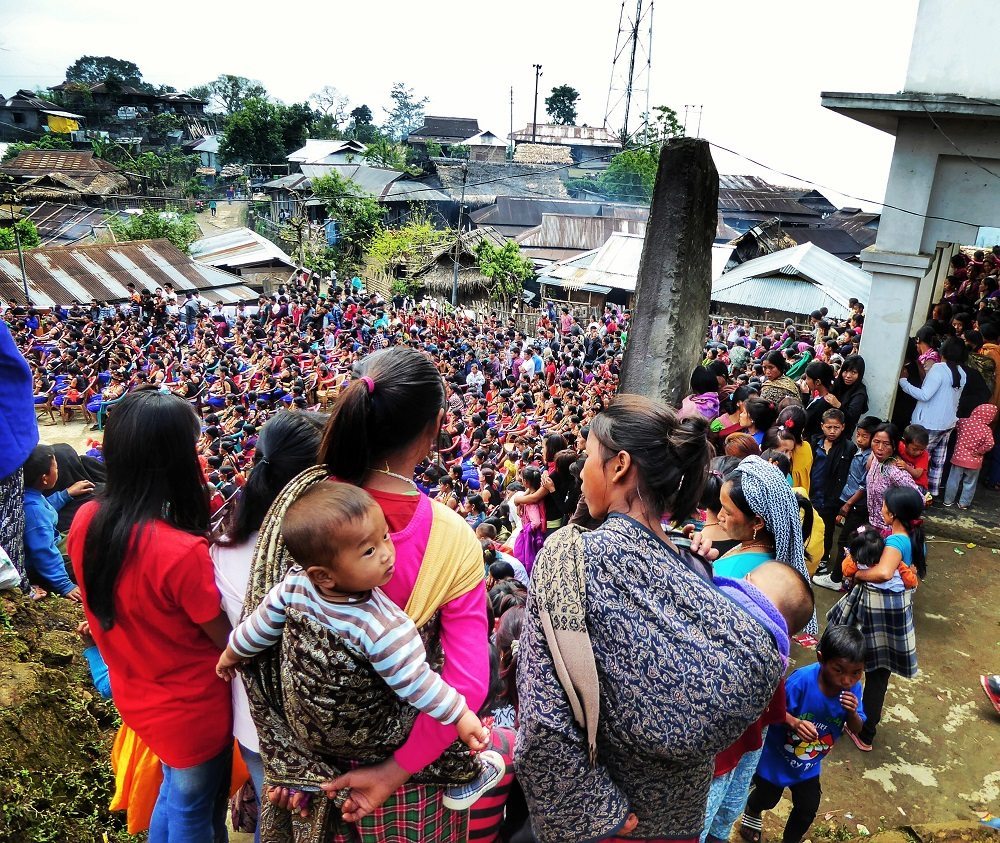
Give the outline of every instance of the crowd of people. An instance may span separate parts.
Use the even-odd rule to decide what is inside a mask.
[[[610,304],[593,322],[549,302],[530,325],[488,313],[439,308],[300,278],[253,307],[215,308],[165,287],[110,307],[98,302],[43,313],[11,304],[4,311],[5,405],[30,412],[2,457],[2,545],[26,593],[39,600],[51,591],[82,603],[88,658],[121,712],[131,754],[116,763],[133,771],[129,827],[148,827],[153,843],[220,839],[226,797],[249,776],[258,838],[266,841],[727,840],[736,821],[749,843],[761,840],[761,816],[790,787],[794,807],[783,840],[802,840],[819,809],[821,760],[844,731],[861,752],[873,749],[890,677],[917,674],[913,594],[929,570],[922,527],[927,505],[972,507],[982,465],[992,488],[1000,472],[992,431],[1000,396],[996,257],[976,255],[916,336],[903,371],[895,420],[870,416],[860,340],[865,306],[853,300],[847,320],[814,311],[807,327],[714,319],[687,394],[676,409],[616,392],[632,315]],[[77,412],[105,434],[82,459],[36,443],[35,419],[59,425]],[[817,663],[785,677],[791,639],[817,648]],[[841,593],[819,631],[810,583]]]

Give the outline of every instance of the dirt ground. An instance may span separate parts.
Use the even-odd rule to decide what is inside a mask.
[[[892,678],[875,747],[871,753],[860,753],[847,738],[841,740],[824,763],[822,801],[818,820],[833,811],[832,821],[854,831],[859,823],[874,833],[878,828],[929,822],[976,821],[975,810],[1000,810],[1000,720],[979,686],[980,673],[1000,671],[1000,586],[1000,545],[973,546],[929,537],[929,576],[915,596],[915,621],[920,674],[911,681]],[[817,610],[824,614],[838,597],[832,591],[817,589]],[[798,666],[814,661],[815,653],[793,646],[792,656]],[[783,800],[776,812],[786,817],[791,804]]]
[[[217,207],[217,215],[213,218],[206,204],[206,209],[195,216],[204,237],[209,237],[245,225],[246,217],[246,201],[233,201],[232,205],[228,204],[225,198],[216,199]]]
[[[915,597],[915,618],[920,674],[911,682],[892,677],[886,701],[886,710],[873,753],[860,753],[846,737],[838,743],[825,763],[821,812],[811,837],[856,835],[859,824],[874,834],[879,828],[923,823],[976,822],[975,810],[1000,811],[1000,720],[983,693],[979,683],[980,673],[1000,672],[1000,541],[991,540],[1000,494],[982,494],[973,510],[979,529],[968,526],[965,544],[929,535],[929,576]],[[87,439],[101,437],[78,421],[68,425],[40,426],[42,442],[66,442],[85,452]],[[822,618],[838,597],[833,592],[817,588],[817,610]],[[768,822],[768,829],[777,832],[791,805],[783,799]],[[792,657],[796,667],[813,662],[815,653],[793,645]]]

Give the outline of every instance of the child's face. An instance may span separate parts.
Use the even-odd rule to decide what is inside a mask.
[[[885,524],[890,525],[894,522],[894,517],[892,513],[888,510],[887,506],[883,500],[881,511],[881,515],[883,520]]]
[[[907,442],[905,445],[905,454],[911,459],[917,459],[923,455],[927,449],[927,445],[914,442]]]
[[[787,455],[791,459],[794,451],[795,443],[793,439],[786,439],[782,438],[777,441],[777,450]]]
[[[827,421],[822,424],[821,429],[827,441],[831,442],[835,442],[839,440],[844,430],[845,425],[837,421]]]
[[[395,551],[383,513],[377,505],[369,509],[363,519],[348,524],[338,539],[339,550],[327,566],[310,568],[307,572],[318,586],[346,593],[359,593],[385,585],[394,574]]]
[[[855,433],[855,443],[859,450],[867,450],[871,444],[871,437],[870,432],[859,428]]]
[[[865,666],[864,662],[852,662],[843,657],[838,657],[830,659],[826,659],[818,652],[818,659],[821,664],[820,674],[821,682],[829,688],[835,688],[838,692],[848,690],[861,681]]]

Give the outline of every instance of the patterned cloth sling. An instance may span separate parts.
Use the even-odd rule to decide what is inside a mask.
[[[242,669],[254,722],[258,728],[266,787],[280,785],[310,790],[358,765],[382,762],[405,741],[419,712],[399,699],[366,661],[347,647],[343,640],[311,618],[289,610],[280,644],[256,657]],[[293,478],[275,501],[264,520],[254,551],[243,617],[252,612],[273,586],[283,578],[292,561],[281,540],[280,523],[287,508],[310,486],[330,480],[326,467],[314,467]],[[335,839],[353,839],[339,812],[347,793],[342,791],[334,800],[319,794],[311,801],[309,816],[302,818],[263,799],[260,823],[262,843],[327,843]],[[476,773],[475,761],[458,740],[437,761],[410,779],[413,784],[469,781]],[[439,637],[440,617],[436,609],[428,618],[426,609],[412,618],[418,624],[431,667],[439,671],[443,661]],[[411,800],[407,785],[391,799]],[[418,826],[413,840],[424,839]]]

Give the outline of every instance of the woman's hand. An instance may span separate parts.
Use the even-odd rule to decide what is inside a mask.
[[[382,763],[352,770],[331,781],[319,785],[328,798],[333,798],[337,792],[345,788],[350,790],[350,794],[342,806],[342,817],[347,822],[355,824],[378,808],[409,779],[410,774],[399,765],[394,759],[390,758]]]
[[[287,787],[272,787],[267,789],[267,797],[270,802],[283,809],[297,813],[302,817],[308,817],[311,794]]]
[[[637,817],[634,813],[630,813],[622,827],[618,833],[618,836],[623,836],[631,834],[635,830],[638,825],[638,821]]]
[[[841,402],[833,393],[829,392],[824,396],[825,401],[832,407],[840,409],[841,405]]]
[[[712,561],[718,558],[719,552],[717,548],[714,548],[712,540],[701,532],[695,532],[695,528],[693,524],[689,524],[682,526],[682,532],[690,539],[691,543],[690,549],[693,554],[700,556],[707,560]]]

